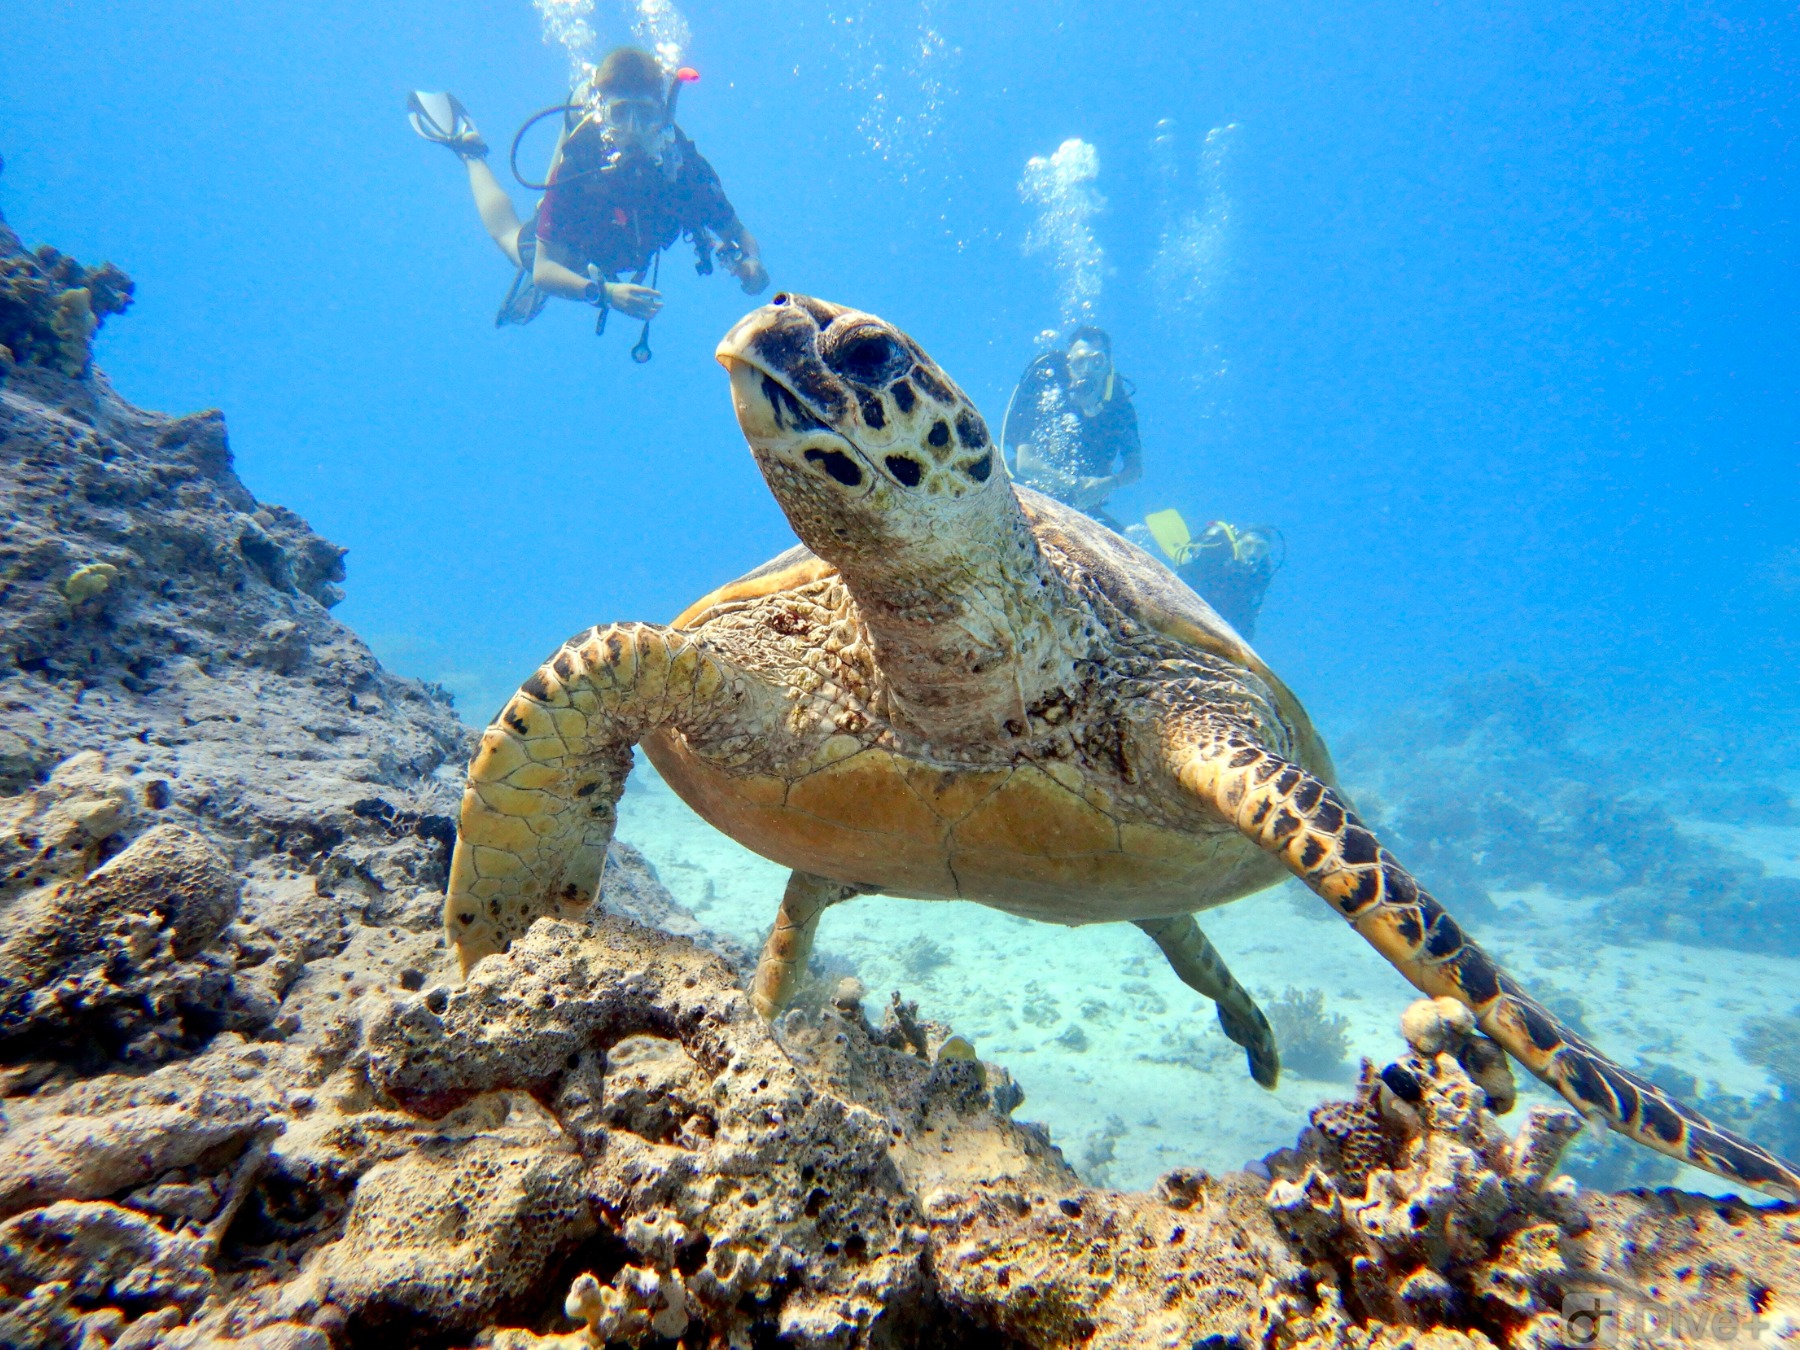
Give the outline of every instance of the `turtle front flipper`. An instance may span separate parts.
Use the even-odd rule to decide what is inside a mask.
[[[1563,1026],[1495,963],[1379,843],[1334,790],[1308,772],[1240,734],[1225,734],[1170,748],[1169,765],[1183,789],[1271,854],[1349,920],[1353,927],[1423,993],[1455,998],[1472,1008],[1481,1030],[1590,1119],[1597,1119],[1640,1143],[1720,1176],[1790,1199],[1800,1199],[1800,1170],[1710,1121],[1644,1079],[1625,1070]]]
[[[721,724],[742,710],[756,682],[692,635],[652,625],[626,624],[591,629],[569,640],[525,682],[484,733],[469,770],[449,876],[444,913],[447,936],[465,974],[482,957],[502,951],[539,916],[583,913],[596,895],[616,820],[616,807],[631,765],[633,744],[658,728],[717,737]]]
[[[1257,1003],[1230,972],[1223,959],[1191,915],[1176,918],[1136,921],[1136,925],[1156,942],[1176,974],[1186,985],[1216,1002],[1219,1021],[1228,1038],[1245,1049],[1252,1080],[1272,1090],[1279,1080],[1280,1059],[1273,1031]]]

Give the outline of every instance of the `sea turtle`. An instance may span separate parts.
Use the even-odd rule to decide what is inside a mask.
[[[755,1008],[772,1017],[792,992],[823,910],[856,894],[970,900],[1063,925],[1130,920],[1155,940],[1184,982],[1216,1001],[1225,1032],[1246,1049],[1255,1080],[1272,1086],[1279,1064],[1269,1024],[1191,917],[1296,874],[1422,991],[1469,1004],[1485,1033],[1585,1113],[1655,1149],[1755,1188],[1800,1194],[1797,1169],[1712,1123],[1606,1058],[1524,993],[1379,843],[1338,791],[1330,756],[1295,697],[1228,625],[1156,560],[1085,516],[1010,482],[976,408],[909,337],[868,313],[785,293],[737,323],[718,348],[744,437],[803,545],[698,601],[667,627],[632,622],[590,629],[566,641],[520,689],[485,732],[470,769],[446,898],[446,931],[465,971],[548,913],[579,914],[594,897],[635,743],[697,813],[751,849],[793,869],[751,987]]]

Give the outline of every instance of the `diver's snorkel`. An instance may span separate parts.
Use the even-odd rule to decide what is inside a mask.
[[[694,67],[682,66],[675,71],[665,102],[665,119],[670,125],[674,125],[680,92],[685,84],[696,82],[700,79],[699,72]]]

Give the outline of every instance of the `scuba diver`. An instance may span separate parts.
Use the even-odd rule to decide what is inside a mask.
[[[1268,525],[1237,526],[1215,519],[1196,540],[1180,512],[1171,509],[1150,513],[1142,524],[1131,526],[1126,535],[1147,550],[1154,541],[1179,576],[1247,640],[1253,639],[1258,616],[1271,580],[1285,560],[1285,540],[1278,530]]]
[[[421,138],[448,147],[465,165],[478,213],[495,243],[518,268],[495,324],[527,324],[553,295],[598,307],[597,333],[603,331],[609,309],[644,321],[644,332],[632,354],[638,362],[649,360],[648,327],[663,303],[655,284],[662,252],[684,235],[694,243],[698,273],[710,274],[715,256],[751,295],[769,284],[758,245],[727,199],[718,175],[673,120],[681,85],[699,77],[687,67],[668,80],[654,55],[623,46],[611,52],[567,103],[544,110],[525,124],[512,143],[512,169],[523,186],[545,193],[531,219],[523,222],[487,163],[488,146],[454,95],[416,92],[409,97],[409,121]],[[539,119],[562,113],[562,128],[545,183],[531,183],[518,173],[519,141]]]
[[[1027,366],[1010,400],[1002,426],[1002,453],[1014,478],[1121,531],[1121,526],[1103,509],[1111,493],[1138,480],[1142,474],[1142,454],[1136,414],[1130,398],[1135,389],[1113,367],[1109,334],[1094,325],[1083,325],[1071,331],[1066,349],[1044,352]]]

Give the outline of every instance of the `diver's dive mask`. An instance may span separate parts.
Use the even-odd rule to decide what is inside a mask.
[[[640,98],[603,98],[598,109],[598,119],[604,132],[622,135],[634,135],[648,139],[653,137],[667,125],[667,103]]]
[[[1065,357],[1071,385],[1078,395],[1095,402],[1104,402],[1111,397],[1113,389],[1113,373],[1110,356],[1104,349],[1078,340],[1069,350]]]
[[[1281,566],[1285,550],[1280,532],[1270,525],[1255,525],[1239,527],[1224,521],[1214,521],[1198,540],[1189,547],[1193,553],[1213,548],[1228,552],[1232,562],[1252,570],[1273,572]]]
[[[609,152],[609,162],[639,154],[661,165],[674,143],[675,133],[666,102],[641,98],[604,98],[591,115]]]

